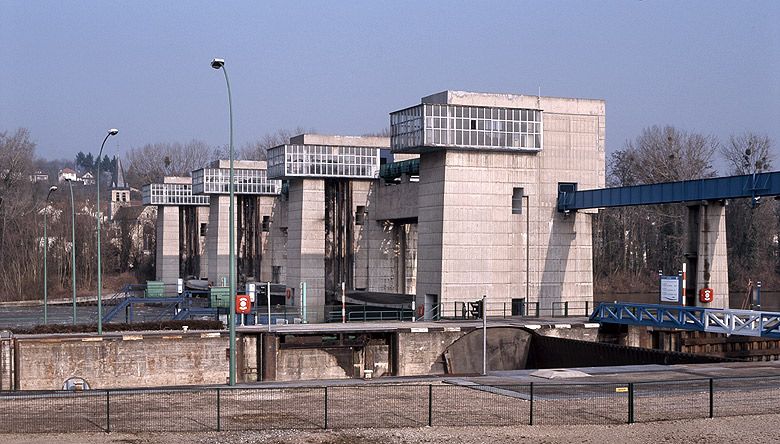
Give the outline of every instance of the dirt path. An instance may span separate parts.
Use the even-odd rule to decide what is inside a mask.
[[[603,444],[612,443],[630,443],[645,444],[672,443],[703,444],[739,442],[744,444],[777,442],[776,425],[780,423],[780,414],[765,415],[617,425],[482,427],[448,427],[385,429],[358,429],[318,431],[301,431],[289,430],[250,432],[163,433],[157,434],[96,433],[21,435],[0,435],[0,440],[4,443],[24,444],[41,443],[74,444],[198,444],[303,443],[348,444],[369,442],[375,444],[408,443],[508,443],[512,442],[540,444],[563,443]]]

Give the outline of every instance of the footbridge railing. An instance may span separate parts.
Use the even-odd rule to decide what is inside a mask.
[[[675,306],[616,302],[612,303],[603,302],[598,305],[590,317],[591,321],[603,323],[612,323],[692,330],[733,335],[751,336],[780,339],[780,313],[758,311]]]

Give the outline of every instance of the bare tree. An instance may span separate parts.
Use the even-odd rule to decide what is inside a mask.
[[[652,286],[658,269],[674,270],[682,260],[684,239],[686,235],[685,209],[678,205],[658,205],[652,206],[612,208],[601,211],[595,219],[594,230],[594,271],[597,284],[609,275],[611,285],[620,280],[623,287],[635,290],[646,290]],[[623,148],[612,154],[609,160],[607,182],[609,186],[626,186],[709,177],[715,174],[712,164],[712,158],[719,145],[718,141],[712,136],[686,132],[670,126],[662,127],[654,126],[644,130],[635,140],[626,142]]]
[[[751,280],[773,281],[778,282],[777,272],[780,268],[776,238],[780,233],[778,222],[779,213],[777,201],[772,200],[756,202],[749,198],[732,200],[727,208],[727,220],[729,267],[729,276],[733,287],[737,290],[744,290]],[[729,143],[721,148],[720,153],[726,161],[731,174],[742,175],[765,172],[771,170],[773,161],[773,143],[768,136],[746,132],[729,138]]]
[[[771,139],[765,135],[758,135],[748,132],[736,136],[732,135],[729,139],[729,143],[721,147],[720,153],[727,163],[731,174],[738,175],[757,173],[768,171],[771,167],[774,156]]]
[[[34,162],[35,145],[30,139],[29,130],[20,127],[14,133],[0,132],[0,275],[4,277],[0,282],[0,296],[4,299],[17,299],[23,295],[30,296],[37,294],[40,271],[40,260],[41,236],[39,211],[42,199],[40,189],[49,187],[44,184],[35,184],[30,182],[29,177]]]
[[[160,182],[166,176],[189,176],[193,170],[201,168],[209,163],[214,157],[214,150],[202,141],[193,140],[185,144],[176,143],[163,143],[147,144],[142,147],[130,149],[126,154],[127,168],[127,181],[136,186],[154,182]]]
[[[306,133],[308,131],[301,127],[297,127],[291,130],[289,129],[280,129],[272,133],[267,133],[256,141],[243,145],[239,151],[239,157],[248,160],[267,160],[267,150],[276,146],[288,143],[290,138],[297,135]]]

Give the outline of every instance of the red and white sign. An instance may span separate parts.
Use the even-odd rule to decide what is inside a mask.
[[[702,288],[699,293],[699,298],[700,302],[705,303],[711,303],[714,299],[714,293],[713,289],[709,288]]]
[[[247,314],[251,313],[251,303],[250,296],[242,294],[236,296],[236,313],[241,314]]]

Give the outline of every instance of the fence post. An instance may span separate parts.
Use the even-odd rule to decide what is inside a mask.
[[[530,382],[529,395],[530,395],[529,414],[529,425],[533,425],[533,414],[534,408],[533,410],[534,402],[534,397],[533,382]]]
[[[628,423],[633,425],[634,421],[634,384],[629,382],[628,387],[629,391],[628,392]]]
[[[110,424],[110,391],[106,389],[106,421],[107,419],[106,426],[106,433],[110,433],[111,429]]]
[[[431,427],[432,425],[432,411],[433,413],[432,404],[432,384],[429,384],[428,389],[428,426]]]
[[[569,303],[570,302],[566,301],[564,303],[564,317],[568,317],[568,309]]]
[[[217,396],[216,405],[217,409],[216,416],[217,432],[221,432],[221,407],[220,403],[221,399],[221,392],[219,388],[217,388],[216,391]]]
[[[503,318],[506,318],[506,302],[504,302],[503,305]]]
[[[585,316],[589,316],[589,301],[585,301]]]
[[[709,378],[709,418],[714,418],[714,387],[713,378]]]
[[[540,306],[538,300],[536,303],[535,301],[535,306],[536,310],[535,317],[539,318],[540,316]]]
[[[324,388],[324,429],[328,429],[328,388],[326,385]]]

